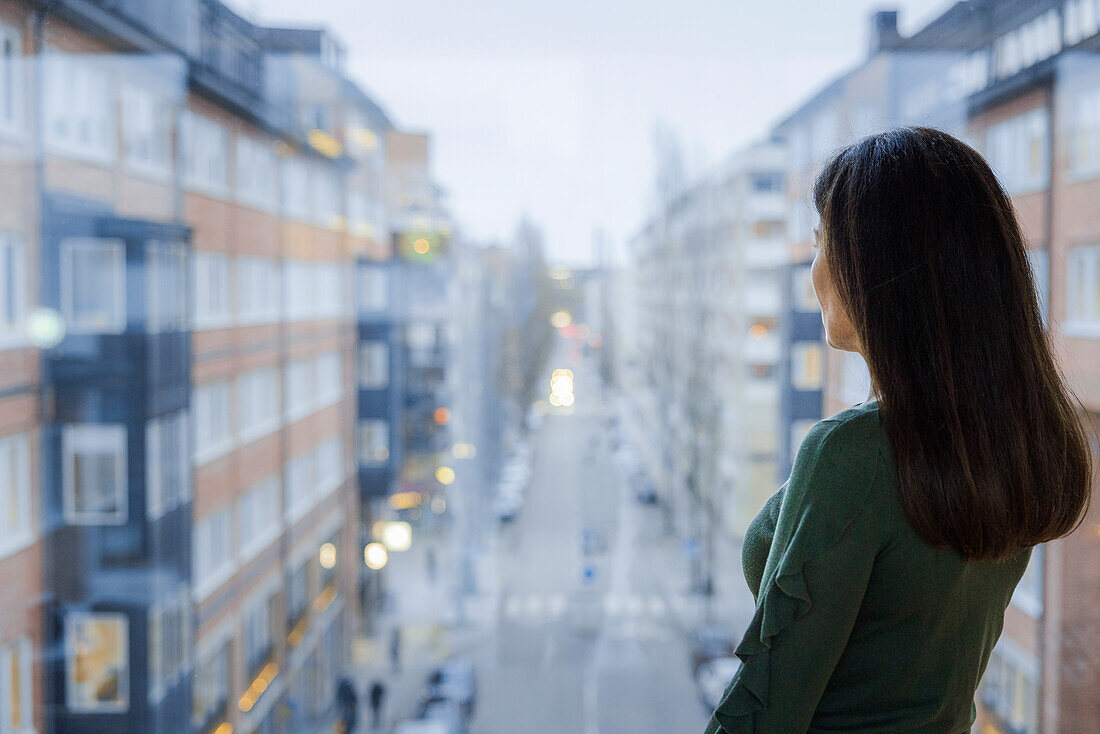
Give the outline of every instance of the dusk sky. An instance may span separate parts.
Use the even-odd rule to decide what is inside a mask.
[[[353,0],[238,0],[234,6],[253,21],[270,24],[324,25],[335,31],[348,50],[348,72],[380,103],[399,127],[432,133],[436,178],[447,190],[460,233],[479,241],[507,241],[524,214],[545,230],[550,260],[583,264],[589,260],[593,228],[603,227],[617,250],[645,218],[652,197],[654,130],[660,122],[680,135],[691,169],[699,170],[760,137],[811,92],[864,59],[870,13],[885,6],[870,0],[836,0],[832,2],[767,2],[618,0],[518,3],[513,0],[471,0],[460,4],[423,0],[382,3]],[[950,0],[905,0],[896,4],[901,32],[907,36],[952,5]]]

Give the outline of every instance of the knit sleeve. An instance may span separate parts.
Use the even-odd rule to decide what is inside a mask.
[[[831,419],[815,424],[799,450],[780,509],[774,540],[766,564],[754,615],[736,651],[743,664],[726,690],[708,725],[707,734],[796,734],[807,731],[822,694],[846,645],[859,611],[884,534],[868,507],[881,464],[857,419],[841,423]]]

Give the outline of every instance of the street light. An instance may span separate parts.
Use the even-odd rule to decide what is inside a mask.
[[[388,551],[384,545],[373,541],[364,548],[364,558],[366,566],[373,570],[381,570],[387,564],[388,558]]]

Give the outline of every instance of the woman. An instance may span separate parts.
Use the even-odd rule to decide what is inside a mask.
[[[829,346],[863,355],[873,382],[868,400],[816,424],[802,443],[789,479],[751,523],[743,544],[743,569],[758,606],[736,653],[743,663],[713,715],[706,732],[795,734],[801,732],[918,732],[954,734],[968,732],[975,717],[974,694],[1002,627],[1006,607],[1037,543],[1065,536],[1078,527],[1089,505],[1090,445],[1047,343],[1023,241],[1010,201],[979,153],[941,130],[908,126],[865,138],[835,154],[815,181],[812,198],[821,219],[812,274]]]

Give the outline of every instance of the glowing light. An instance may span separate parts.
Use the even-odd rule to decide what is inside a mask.
[[[451,413],[446,407],[437,407],[433,413],[433,419],[437,424],[442,425],[446,424],[450,421]]]
[[[551,383],[551,388],[552,392],[571,392],[573,388],[573,383],[572,379],[564,375],[552,378]]]
[[[561,399],[559,395],[553,392],[549,397],[548,401],[551,406],[557,407],[561,407]]]
[[[574,401],[574,397],[571,393],[563,395],[560,399],[560,405],[563,407],[569,407],[573,405]]]
[[[360,147],[367,151],[373,151],[378,147],[379,139],[377,134],[372,130],[368,128],[359,128],[354,131],[358,143]]]
[[[420,492],[410,491],[400,492],[390,496],[389,502],[392,508],[396,510],[403,510],[418,506],[422,503],[423,499]],[[381,537],[377,533],[376,536]]]
[[[382,533],[382,542],[388,550],[399,552],[407,551],[411,547],[412,537],[411,525],[407,522],[401,521],[388,521]]]
[[[375,542],[367,545],[364,550],[364,558],[366,566],[373,570],[381,570],[387,564],[388,558],[388,552],[385,546],[380,543]]]
[[[30,314],[26,322],[26,330],[29,339],[34,346],[40,349],[50,349],[56,347],[64,338],[66,332],[64,320],[58,311],[47,308],[36,308]]]
[[[569,268],[559,267],[549,268],[548,274],[551,279],[558,280],[564,280],[572,277],[572,272]]]
[[[334,158],[340,156],[342,149],[340,142],[335,138],[324,131],[315,128],[308,133],[308,140],[311,146],[327,157]]]
[[[758,340],[766,336],[768,332],[768,328],[760,324],[754,324],[749,330],[749,334],[754,340]]]
[[[555,328],[561,329],[568,326],[572,323],[572,316],[570,312],[566,310],[560,310],[553,313],[550,318],[551,325]]]
[[[476,454],[476,448],[473,444],[467,443],[456,443],[452,448],[452,453],[456,458],[461,459],[473,458]]]
[[[335,568],[337,557],[335,544],[327,542],[321,545],[319,552],[319,562],[323,569],[330,569]]]
[[[430,242],[425,238],[417,238],[413,244],[413,250],[418,254],[424,255],[428,253],[430,249]]]
[[[233,730],[233,726],[227,722],[222,722],[213,732],[213,734],[232,734]]]
[[[435,496],[432,500],[430,505],[433,512],[438,515],[443,514],[446,510],[446,501],[444,497],[440,496]]]
[[[238,704],[241,711],[246,713],[251,710],[260,697],[267,689],[278,674],[279,669],[277,664],[273,662],[269,662],[262,670],[246,691],[240,698]]]
[[[572,381],[574,374],[571,369],[565,368],[560,368],[554,370],[552,374],[552,378],[562,376],[566,376]]]
[[[435,471],[435,479],[441,484],[445,486],[452,484],[455,480],[455,472],[451,467],[445,466],[440,466]]]

